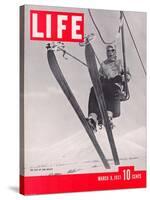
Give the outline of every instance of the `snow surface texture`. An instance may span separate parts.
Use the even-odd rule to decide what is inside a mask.
[[[107,171],[104,167],[90,140],[86,134],[86,132],[79,132],[75,134],[50,147],[45,149],[33,151],[29,153],[32,154],[31,159],[30,166],[26,166],[26,175],[40,175],[42,171],[42,175],[64,174],[87,173],[91,173]],[[143,132],[145,135],[145,128],[143,127],[131,132],[126,134],[122,136],[117,136],[117,133],[114,132],[116,144],[119,155],[121,166],[129,166],[133,165],[136,166],[136,169],[141,169],[145,168],[145,164],[146,154],[145,150],[146,142],[145,138],[143,136]],[[106,134],[105,130],[97,131],[96,135],[97,139],[103,150],[111,166],[111,171],[116,171],[118,167],[114,165],[110,148]],[[40,158],[40,163],[38,162]]]

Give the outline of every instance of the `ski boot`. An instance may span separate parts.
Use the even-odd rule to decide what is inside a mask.
[[[107,111],[109,120],[109,124],[112,130],[114,128],[115,126],[113,123],[113,113],[111,111]]]
[[[97,119],[97,115],[94,113],[90,113],[87,119],[87,121],[90,126],[94,132],[97,132],[97,122],[98,124]]]
[[[103,127],[103,123],[100,121],[98,121],[98,126],[99,130],[102,130]]]
[[[111,119],[110,122],[110,126],[112,130],[115,126],[112,121]]]
[[[97,133],[97,129],[95,120],[91,118],[87,118],[87,121],[90,126],[95,134],[96,131]]]

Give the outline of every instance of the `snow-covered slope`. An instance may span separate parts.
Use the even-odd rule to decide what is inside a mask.
[[[86,133],[82,131],[75,134],[48,148],[37,150],[35,149],[30,152],[31,157],[29,158],[33,163],[29,162],[32,167],[26,166],[27,174],[34,175],[40,174],[40,170],[43,170],[45,174],[55,174],[78,173],[83,173],[94,172],[105,171],[102,163],[98,155]],[[133,131],[122,136],[117,135],[117,130],[114,130],[114,135],[117,148],[120,160],[122,165],[135,165],[137,169],[145,167],[145,161],[144,163],[145,155],[145,145],[146,141],[143,135],[146,132],[145,127],[141,127],[141,128]],[[102,132],[97,132],[96,135],[97,139],[105,154],[111,166],[111,171],[117,170],[117,167],[114,165],[110,148],[105,130],[100,131]],[[39,165],[39,160],[41,161],[41,165]],[[43,169],[48,169],[44,171]],[[31,169],[33,170],[31,173]]]

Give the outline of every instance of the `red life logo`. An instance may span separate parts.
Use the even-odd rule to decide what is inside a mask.
[[[59,41],[78,42],[82,42],[84,38],[84,14],[82,13],[59,12],[48,11],[30,10],[30,39],[33,40],[53,41]]]

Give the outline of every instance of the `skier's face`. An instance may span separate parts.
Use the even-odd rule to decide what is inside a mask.
[[[108,47],[107,50],[107,58],[111,60],[112,59],[113,61],[116,57],[116,50],[114,48],[110,47]]]

